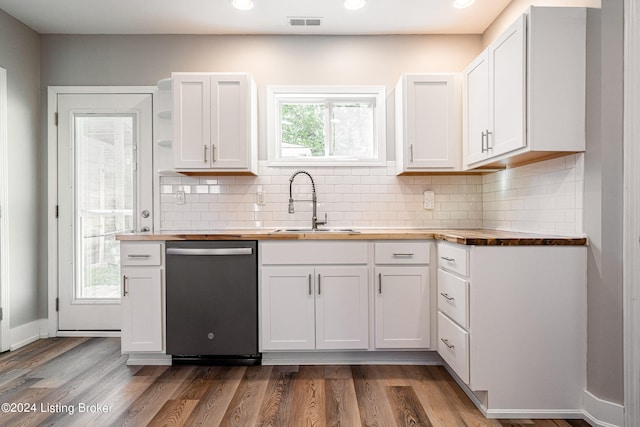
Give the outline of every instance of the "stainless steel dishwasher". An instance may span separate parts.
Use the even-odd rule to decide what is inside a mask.
[[[166,351],[172,355],[174,363],[251,364],[260,364],[261,356],[258,351],[258,304],[257,241],[182,241],[166,243]]]

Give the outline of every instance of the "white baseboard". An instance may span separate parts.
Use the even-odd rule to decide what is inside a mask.
[[[48,336],[48,319],[39,319],[10,329],[10,350],[13,351],[17,349],[40,339],[47,338]]]
[[[159,365],[163,366],[168,365],[172,365],[172,356],[160,353],[133,353],[128,356],[127,365],[131,366],[146,365]]]
[[[583,400],[584,412],[585,420],[595,427],[622,427],[624,424],[624,409],[623,405],[618,404],[603,400],[595,396],[590,392],[585,390]]]

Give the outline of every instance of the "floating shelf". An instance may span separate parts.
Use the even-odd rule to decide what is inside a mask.
[[[157,140],[157,146],[168,147],[168,148],[172,147],[172,140],[170,139],[161,139]]]
[[[158,85],[159,90],[171,90],[172,86],[172,79],[170,78],[164,78],[166,79],[162,79],[157,82],[157,87]]]

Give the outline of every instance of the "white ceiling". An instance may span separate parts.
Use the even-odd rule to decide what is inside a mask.
[[[255,7],[249,11],[240,11],[233,8],[230,0],[0,0],[0,8],[41,34],[481,34],[487,28],[511,0],[476,0],[475,4],[466,9],[456,9],[452,7],[453,0],[369,0],[363,9],[356,11],[346,10],[343,6],[344,0],[254,0]],[[322,17],[323,21],[321,28],[299,27],[294,28],[288,25],[288,17]]]

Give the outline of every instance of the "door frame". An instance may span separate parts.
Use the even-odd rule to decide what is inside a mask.
[[[624,7],[624,134],[624,204],[623,217],[624,242],[623,253],[623,285],[624,387],[624,410],[625,426],[636,426],[640,420],[640,385],[637,380],[640,376],[640,342],[637,338],[640,333],[640,263],[636,262],[640,257],[640,219],[638,215],[640,210],[640,125],[637,120],[640,110],[640,50],[640,0],[625,0]]]
[[[102,331],[93,332],[83,331],[65,331],[61,334],[58,330],[58,316],[56,308],[56,301],[58,297],[58,223],[56,215],[56,209],[58,198],[58,177],[57,132],[56,114],[57,110],[57,98],[59,94],[150,94],[152,98],[152,139],[154,134],[154,101],[157,96],[157,86],[49,86],[47,101],[47,150],[48,162],[47,215],[48,245],[48,300],[47,304],[48,320],[48,337],[65,336],[120,336],[120,332]]]
[[[9,214],[8,191],[8,133],[7,128],[8,124],[7,115],[8,104],[7,74],[7,70],[0,67],[0,180],[0,206],[1,210],[0,215],[0,301],[2,309],[2,319],[0,322],[0,351],[5,351],[9,350],[11,344],[10,329],[10,316],[9,269],[10,265],[9,260]]]

